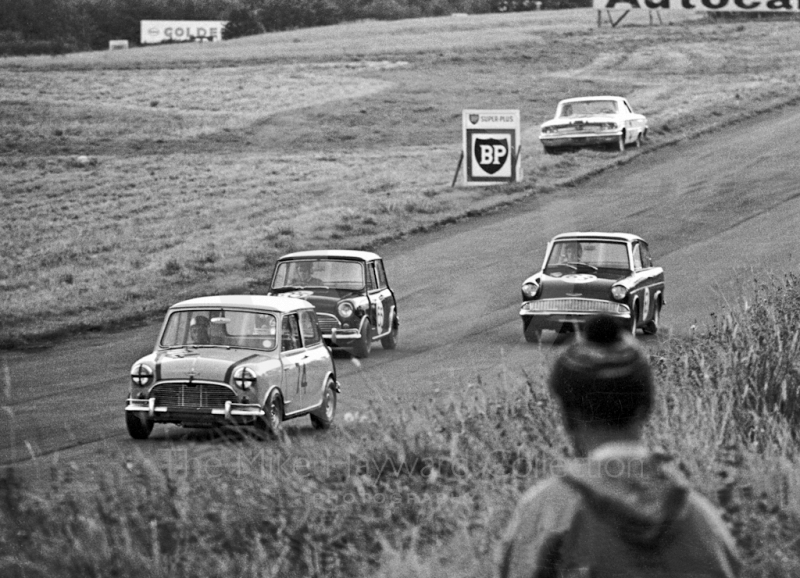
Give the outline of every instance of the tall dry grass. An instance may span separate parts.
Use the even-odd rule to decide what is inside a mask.
[[[495,544],[521,491],[554,472],[570,452],[542,374],[468,383],[460,395],[446,400],[428,399],[406,408],[376,404],[358,419],[344,420],[317,443],[299,444],[290,435],[278,442],[263,445],[245,436],[230,436],[228,461],[190,457],[182,447],[164,449],[168,457],[160,461],[117,456],[117,465],[95,473],[91,489],[81,489],[69,480],[70,469],[53,469],[47,489],[31,491],[8,470],[0,485],[0,572],[4,576],[164,576],[169,578],[219,576],[376,576],[391,578],[411,576],[491,576]],[[800,573],[800,477],[795,397],[800,386],[792,360],[800,331],[794,321],[800,313],[800,287],[794,274],[756,287],[753,298],[725,311],[716,325],[686,341],[668,340],[653,354],[659,397],[647,434],[648,442],[675,455],[692,484],[721,508],[746,562],[746,578],[792,578]]]

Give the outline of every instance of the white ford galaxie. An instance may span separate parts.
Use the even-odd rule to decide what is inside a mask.
[[[625,150],[626,145],[640,146],[648,131],[647,119],[643,115],[635,113],[626,99],[618,96],[592,96],[566,99],[559,102],[554,118],[542,124],[539,138],[547,154],[559,149],[585,146],[610,145],[621,151]]]

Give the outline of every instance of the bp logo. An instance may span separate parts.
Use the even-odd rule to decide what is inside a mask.
[[[480,118],[478,114],[470,114],[468,117],[470,122],[473,124],[477,124]]]
[[[489,175],[493,175],[499,171],[505,164],[509,156],[509,148],[508,141],[504,139],[488,138],[475,137],[474,142],[474,147],[473,152],[475,160],[481,169]]]

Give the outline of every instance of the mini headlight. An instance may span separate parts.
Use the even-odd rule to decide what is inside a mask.
[[[256,383],[256,375],[249,367],[239,367],[234,373],[233,380],[235,385],[239,388],[245,390],[249,389]]]
[[[616,285],[611,288],[611,292],[612,296],[615,300],[621,301],[625,299],[627,295],[628,291],[626,287],[620,285]]]
[[[537,283],[530,282],[532,283],[525,283],[522,287],[522,292],[525,297],[531,298],[535,296],[538,291],[539,287]]]
[[[153,379],[153,370],[147,365],[140,363],[136,363],[131,369],[130,375],[133,385],[140,387],[145,387],[151,384]]]
[[[353,315],[354,311],[354,306],[349,302],[345,301],[338,304],[337,309],[338,314],[342,318],[347,318]]]

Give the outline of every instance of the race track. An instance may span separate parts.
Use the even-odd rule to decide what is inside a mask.
[[[556,233],[573,230],[626,231],[642,235],[649,243],[656,263],[664,267],[667,285],[661,335],[688,334],[694,325],[706,323],[725,299],[735,300],[740,289],[758,275],[797,269],[800,253],[795,248],[800,212],[800,165],[794,161],[794,150],[800,147],[800,108],[787,108],[697,139],[643,154],[632,161],[578,185],[532,199],[500,212],[392,243],[379,249],[386,261],[387,275],[399,298],[401,326],[399,348],[392,353],[375,346],[372,356],[358,367],[345,356],[336,357],[344,392],[340,397],[338,422],[344,426],[344,413],[362,410],[370,397],[393,407],[447,395],[480,378],[487,386],[504,379],[521,379],[523,372],[539,380],[558,346],[548,332],[541,347],[524,343],[518,314],[520,282],[540,266],[545,244]],[[172,426],[157,426],[150,440],[136,443],[126,433],[122,411],[131,363],[152,349],[158,328],[157,324],[124,332],[76,337],[73,341],[44,350],[3,352],[3,416],[0,422],[0,464],[96,463],[108,448],[147,456],[176,444],[202,442],[207,436]],[[309,421],[305,418],[290,423],[292,435],[312,434]],[[639,336],[646,345],[658,338]]]

